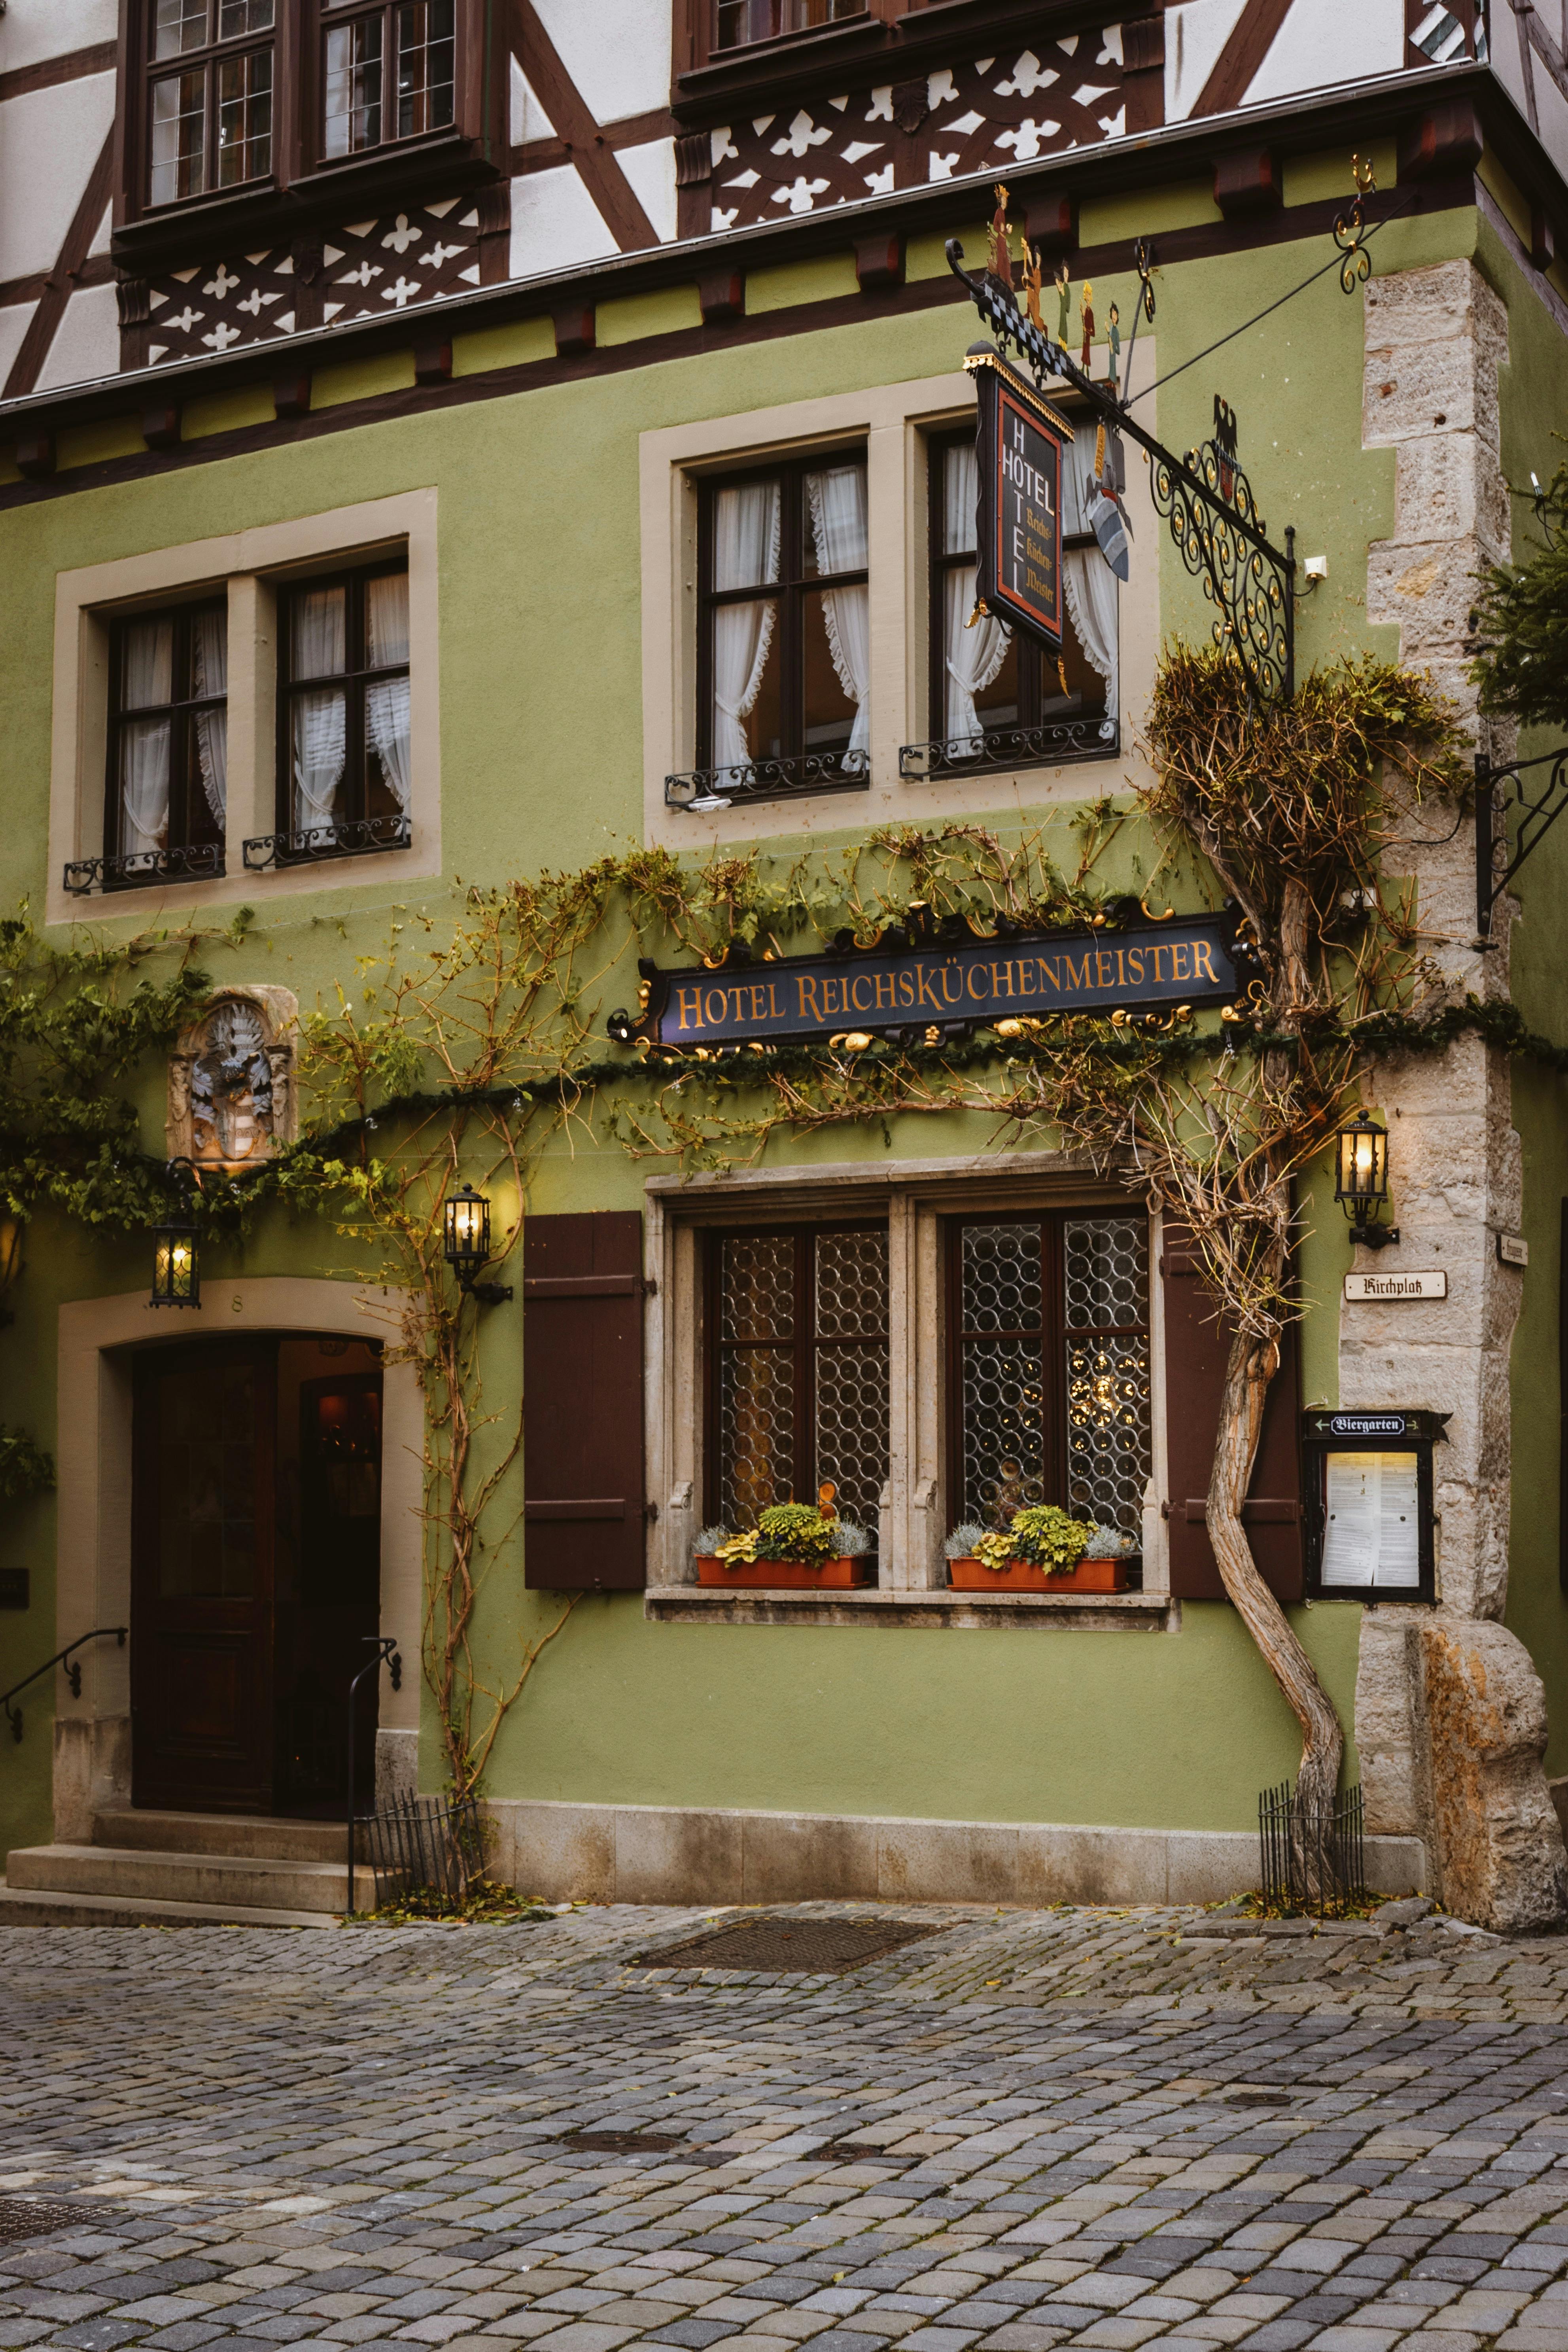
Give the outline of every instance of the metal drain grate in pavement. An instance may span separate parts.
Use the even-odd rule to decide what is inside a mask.
[[[892,1920],[773,1916],[737,1923],[677,1945],[640,1954],[632,1966],[682,1969],[716,1968],[763,1972],[839,1973],[850,1970],[938,1931],[935,1927]]]
[[[66,2230],[101,2226],[103,2216],[94,2208],[43,2199],[0,2199],[0,2243],[10,2243]]]
[[[572,2152],[637,2153],[663,2153],[684,2147],[686,2142],[680,2137],[651,2132],[582,2130],[563,2136],[560,2146]]]

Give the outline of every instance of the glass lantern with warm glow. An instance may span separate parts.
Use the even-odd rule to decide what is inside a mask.
[[[445,1205],[445,1256],[462,1284],[467,1285],[489,1257],[489,1204],[487,1198],[466,1184],[448,1198]]]
[[[1364,1114],[1338,1133],[1338,1178],[1335,1196],[1357,1221],[1387,1199],[1388,1144],[1387,1131]]]
[[[176,1223],[153,1227],[154,1265],[150,1304],[154,1307],[199,1307],[199,1264],[195,1227]]]

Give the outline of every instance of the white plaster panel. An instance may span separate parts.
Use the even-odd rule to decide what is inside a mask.
[[[538,13],[566,70],[597,121],[608,122],[668,104],[671,79],[672,28],[670,0],[596,0],[588,7],[580,0],[538,0]]]
[[[117,0],[12,0],[0,23],[0,72],[10,72],[50,58],[112,40],[117,37]]]
[[[116,293],[112,285],[78,291],[69,300],[38,376],[37,388],[41,391],[115,374],[119,368],[119,331]]]
[[[510,139],[513,145],[555,136],[554,126],[516,58],[510,59]]]
[[[564,165],[557,169],[519,176],[511,182],[512,205],[510,273],[514,278],[536,275],[612,256],[617,251],[616,244],[574,166]]]
[[[0,308],[0,386],[6,381],[37,305],[29,302]]]
[[[1295,0],[1247,90],[1246,102],[1249,104],[1354,79],[1398,71],[1402,62],[1404,37],[1404,0]]]
[[[1568,100],[1538,62],[1535,79],[1540,138],[1548,154],[1559,173],[1568,179]]]
[[[0,107],[0,280],[52,268],[113,120],[115,76],[108,72],[12,99]]]
[[[1229,36],[1242,15],[1244,0],[1184,0],[1184,4],[1168,9],[1165,17],[1165,112],[1167,122],[1188,117]]]
[[[661,241],[672,241],[676,236],[677,204],[674,142],[668,137],[618,150],[616,157]]]
[[[112,203],[106,205],[102,219],[89,248],[89,257],[106,256],[110,251],[112,223]]]

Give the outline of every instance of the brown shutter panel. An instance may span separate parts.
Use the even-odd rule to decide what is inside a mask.
[[[1164,1502],[1169,1535],[1172,1592],[1180,1598],[1223,1599],[1226,1597],[1205,1528],[1205,1502],[1213,1464],[1228,1345],[1227,1329],[1215,1316],[1215,1299],[1201,1279],[1201,1263],[1184,1233],[1166,1229],[1161,1253],[1165,1332],[1168,1488]],[[1243,1520],[1258,1567],[1279,1600],[1294,1602],[1303,1596],[1300,1459],[1300,1365],[1297,1325],[1284,1334],[1280,1363],[1267,1399],[1258,1451]]]
[[[637,1212],[528,1216],[523,1234],[524,1363],[525,1584],[531,1590],[641,1590],[645,1584],[646,1517],[644,1483],[642,1216]]]

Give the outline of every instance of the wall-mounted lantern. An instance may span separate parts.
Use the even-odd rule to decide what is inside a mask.
[[[512,1286],[478,1281],[477,1276],[490,1256],[489,1208],[488,1198],[466,1183],[447,1198],[444,1210],[444,1254],[463,1293],[492,1306],[512,1298]]]
[[[1375,1250],[1400,1241],[1398,1227],[1385,1228],[1376,1223],[1377,1213],[1388,1198],[1388,1138],[1386,1130],[1363,1113],[1338,1133],[1336,1197],[1352,1223],[1351,1240]]]
[[[153,1227],[154,1260],[150,1304],[153,1307],[195,1307],[200,1305],[200,1278],[196,1228],[188,1223],[170,1222]]]

